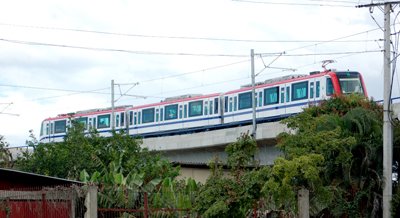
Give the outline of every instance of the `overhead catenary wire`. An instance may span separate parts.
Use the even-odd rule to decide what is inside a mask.
[[[329,4],[323,3],[325,4],[317,3],[300,3],[293,1],[292,2],[288,1],[283,2],[279,1],[279,2],[270,1],[266,1],[248,0],[232,0],[238,2],[250,3],[261,4],[276,5],[295,6],[310,6],[329,7],[344,7],[355,8],[355,5],[337,4]],[[332,1],[333,3],[337,1]],[[342,2],[340,3],[344,3],[346,2]]]
[[[201,40],[214,41],[237,42],[260,43],[321,43],[326,42],[323,40],[276,40],[254,39],[246,39],[224,38],[209,37],[179,36],[157,35],[136,34],[128,33],[121,33],[105,31],[90,30],[84,29],[67,28],[57,27],[36,26],[16,24],[0,23],[1,26],[7,26],[29,28],[48,30],[53,30],[66,31],[86,33],[99,34],[119,36],[133,37],[148,38],[173,39],[188,40]],[[341,40],[339,41],[333,41],[339,43],[350,43],[348,42],[354,43],[359,42],[361,43],[375,40]]]
[[[62,89],[57,88],[43,87],[34,86],[18,85],[4,84],[0,84],[0,87],[20,88],[29,89],[33,89],[51,91],[55,91],[68,92],[81,93],[83,92],[88,93],[103,94],[105,93],[100,93],[96,91],[102,90],[105,90],[109,88],[104,88],[93,90],[84,91],[80,90]]]
[[[100,91],[110,89],[108,88],[104,88],[86,91],[65,89],[53,88],[40,87],[32,86],[18,85],[0,84],[0,87],[22,88],[31,89],[36,89],[40,90],[53,91],[72,92],[72,93],[64,95],[51,96],[38,98],[32,100],[41,100],[55,98],[68,96],[80,94],[97,94],[108,95],[111,93],[105,92],[98,92]],[[212,67],[194,71],[177,74],[146,80],[141,81],[138,83],[143,83],[161,80],[169,78],[184,76],[191,74],[202,72],[209,70],[216,69],[237,64],[244,63],[249,61],[249,59],[248,59],[228,64]],[[290,55],[282,53],[281,55],[288,56],[296,56],[327,55],[350,55],[367,53],[376,52],[382,52],[382,50],[368,50],[366,51],[343,52],[327,53],[319,53],[311,54],[313,53],[305,54],[292,54]],[[126,93],[122,96],[140,97],[141,98],[146,97],[161,98],[158,96],[128,95]],[[286,70],[290,68],[284,68],[275,67],[275,69]],[[130,84],[134,84],[132,83],[126,83],[123,85]]]
[[[96,47],[78,46],[74,45],[60,44],[40,42],[29,41],[0,38],[0,42],[1,41],[12,43],[23,44],[27,45],[44,46],[56,47],[67,48],[78,49],[98,51],[113,52],[118,52],[135,54],[146,55],[158,55],[181,56],[192,56],[215,57],[234,57],[238,58],[245,57],[248,55],[223,54],[207,54],[195,53],[175,52],[171,52],[151,51],[129,50],[124,49],[104,48]]]
[[[190,74],[199,72],[203,72],[207,70],[210,70],[222,67],[229,66],[234,64],[248,62],[248,58],[247,60],[236,62],[229,64],[204,69],[196,71],[189,72],[178,74],[152,79],[141,81],[139,82],[149,82],[164,79],[176,77],[183,76]],[[301,56],[322,55],[344,55],[342,54],[349,55],[363,53],[378,52],[382,50],[369,50],[371,51],[365,50],[367,51],[349,51],[345,52],[325,53],[315,53],[291,54],[287,54],[284,56]],[[325,41],[321,41],[321,42],[316,44],[305,46],[300,47],[288,50],[286,51],[293,51],[311,46],[319,45],[320,44],[334,42],[340,40],[346,39],[347,38],[377,30],[378,28],[370,30],[369,30],[334,39]],[[268,56],[277,56],[275,55],[280,54],[283,52],[278,52],[274,53],[264,53],[261,55]],[[125,84],[120,84],[123,85],[132,85],[132,83],[127,83]],[[117,51],[113,49],[109,49],[109,51]],[[249,55],[240,55],[241,57],[246,56],[246,57]],[[74,90],[63,90],[66,91],[70,91],[74,92]],[[68,46],[66,45],[59,45],[62,47]],[[110,94],[108,93],[97,93],[100,94]],[[98,48],[94,48],[95,50],[100,49]],[[179,55],[179,52],[174,54]],[[55,89],[47,89],[50,90],[57,90]],[[372,41],[376,41],[378,40],[374,40]],[[27,42],[28,44],[31,42]],[[46,45],[48,44],[44,44],[42,45]],[[24,41],[23,44],[25,43]]]

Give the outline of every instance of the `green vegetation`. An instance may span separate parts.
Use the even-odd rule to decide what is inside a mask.
[[[9,150],[8,151],[9,144],[5,141],[4,136],[0,135],[0,167],[3,168],[11,168],[13,165],[13,161],[12,156]]]
[[[297,116],[288,119],[283,122],[292,129],[291,133],[280,133],[278,145],[283,152],[284,158],[277,159],[272,169],[272,176],[264,188],[265,194],[274,196],[274,201],[286,210],[295,209],[295,192],[303,187],[310,190],[310,198],[311,214],[315,216],[354,217],[373,217],[380,213],[380,207],[382,188],[382,108],[375,103],[356,95],[337,97],[323,103],[319,106],[309,108]]]
[[[374,102],[357,95],[350,95],[331,99],[316,106],[305,109],[303,113],[283,121],[291,130],[278,136],[278,146],[281,150],[283,155],[275,160],[274,165],[269,167],[251,167],[251,158],[254,154],[254,144],[248,136],[244,135],[239,138],[237,142],[227,147],[229,175],[223,175],[222,167],[218,161],[211,162],[211,175],[204,186],[200,188],[195,208],[206,217],[242,217],[250,213],[255,207],[261,210],[275,211],[285,216],[294,216],[297,210],[297,191],[303,188],[310,190],[310,214],[314,217],[373,217],[381,215],[382,171],[382,108]],[[399,160],[399,127],[395,131],[394,153],[395,167]],[[394,209],[399,203],[399,190],[394,196]]]
[[[282,156],[276,159],[273,166],[260,167],[254,159],[257,148],[255,141],[247,134],[242,134],[235,143],[228,145],[225,150],[228,156],[227,163],[223,163],[217,158],[210,162],[210,175],[204,185],[198,185],[194,180],[180,181],[176,179],[180,169],[174,167],[158,154],[141,148],[139,139],[134,139],[123,133],[115,133],[109,138],[100,137],[94,132],[84,136],[82,126],[76,124],[69,130],[64,142],[43,144],[37,142],[33,137],[28,143],[35,149],[32,154],[25,154],[15,162],[15,167],[26,171],[65,178],[77,179],[98,184],[100,188],[99,199],[100,207],[123,207],[132,208],[139,199],[139,191],[149,192],[149,203],[155,208],[173,208],[192,209],[202,217],[245,217],[254,212],[273,213],[279,216],[294,216],[297,211],[297,191],[304,188],[310,190],[310,214],[314,217],[375,217],[381,215],[382,189],[383,182],[382,173],[382,106],[356,95],[351,95],[331,99],[318,105],[305,109],[303,113],[281,121],[289,127],[289,132],[281,133],[277,139]],[[400,156],[400,130],[398,121],[394,121],[394,174],[398,175]],[[394,182],[393,209],[393,217],[399,216],[400,194],[397,175]],[[1,165],[6,167],[8,155],[5,148],[7,144],[0,138]]]
[[[171,180],[175,182],[176,178],[179,174],[179,168],[171,165],[167,160],[162,158],[159,154],[140,147],[141,140],[133,138],[123,132],[120,133],[114,132],[111,137],[100,137],[96,132],[92,132],[88,135],[83,134],[83,127],[80,123],[75,123],[69,129],[64,141],[56,143],[38,143],[33,136],[29,143],[34,149],[33,153],[26,153],[16,161],[17,168],[21,170],[46,175],[77,180],[97,184],[99,188],[98,198],[100,207],[108,208],[113,207],[130,208],[134,207],[139,200],[141,192],[156,193],[160,192],[164,186],[165,181]],[[175,191],[181,191],[178,187]]]

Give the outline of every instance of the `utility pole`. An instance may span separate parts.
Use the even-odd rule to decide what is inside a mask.
[[[387,3],[384,6],[384,72],[384,83],[383,81],[384,92],[383,97],[384,95],[383,126],[383,175],[384,179],[383,194],[383,217],[386,218],[392,217],[391,216],[392,186],[392,179],[393,139],[393,130],[392,125],[390,121],[390,111],[391,71],[391,67],[390,40],[390,36],[391,32],[390,23],[390,16],[391,4]]]
[[[115,103],[114,98],[114,80],[111,80],[111,129],[114,130],[115,128],[115,117],[114,106],[115,108],[114,103]]]
[[[255,79],[254,54],[254,49],[251,49],[250,55],[251,57],[251,73],[252,91],[252,134],[251,134],[254,140],[255,139],[256,141],[256,132],[257,128],[256,121],[256,106],[255,89]]]
[[[399,4],[400,1],[393,2],[375,3],[356,6],[359,7],[367,7],[384,6],[384,80],[383,84],[384,90],[383,97],[384,95],[383,108],[384,108],[383,115],[383,178],[384,184],[382,197],[383,213],[383,218],[387,218],[391,217],[392,186],[392,170],[393,148],[393,130],[392,125],[390,121],[390,108],[391,74],[391,55],[390,46],[391,40],[390,15],[393,4]]]

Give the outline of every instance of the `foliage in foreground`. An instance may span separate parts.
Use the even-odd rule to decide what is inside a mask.
[[[82,125],[75,123],[69,130],[63,142],[53,143],[38,143],[34,138],[30,141],[30,145],[34,148],[33,153],[26,153],[16,161],[16,166],[21,170],[45,175],[84,181],[97,184],[99,187],[99,207],[121,207],[132,208],[137,202],[140,192],[157,193],[160,189],[162,181],[170,179],[175,180],[179,172],[179,168],[171,165],[167,160],[162,158],[159,154],[140,147],[141,140],[133,138],[123,132],[120,133],[114,132],[111,137],[101,137],[96,132],[92,132],[88,135],[84,134]]]
[[[196,199],[196,206],[195,210],[204,217],[245,217],[248,212],[252,210],[259,197],[262,184],[265,178],[262,178],[261,170],[255,169],[249,171],[248,166],[254,166],[253,156],[257,150],[257,146],[255,140],[248,134],[242,134],[235,143],[228,145],[225,150],[228,155],[227,165],[229,171],[229,175],[224,175],[224,171],[222,168],[222,164],[217,158],[210,163],[211,174],[204,185],[199,190],[198,196]]]
[[[11,168],[13,165],[13,160],[12,155],[8,148],[9,148],[9,145],[5,140],[4,136],[0,135],[0,167],[3,168]]]
[[[357,95],[336,97],[304,110],[304,112],[283,121],[291,131],[278,135],[278,146],[282,152],[282,156],[276,159],[273,166],[259,167],[250,167],[255,150],[255,143],[249,136],[243,135],[237,141],[225,148],[228,155],[227,168],[229,174],[225,174],[221,164],[217,159],[210,164],[211,174],[206,183],[200,190],[196,202],[196,210],[205,217],[244,217],[255,207],[259,208],[259,212],[270,211],[279,211],[287,217],[297,215],[297,196],[298,190],[304,188],[310,190],[310,212],[312,217],[375,217],[381,215],[382,199],[382,107],[374,102]],[[399,160],[400,128],[395,125],[394,156],[394,166],[398,165]],[[398,190],[394,196],[393,206],[400,205],[400,194]],[[399,168],[395,167],[395,173]]]
[[[96,132],[92,132],[88,135],[83,134],[83,125],[76,123],[69,129],[64,142],[50,143],[39,143],[34,139],[29,142],[34,149],[32,153],[26,153],[16,161],[17,168],[26,171],[45,175],[78,180],[80,176],[81,171],[84,170],[89,174],[103,171],[104,169],[113,170],[111,165],[118,166],[118,172],[125,176],[130,173],[144,174],[144,179],[146,182],[158,177],[161,179],[169,177],[177,177],[179,169],[175,168],[166,160],[161,158],[159,154],[140,147],[141,140],[133,138],[123,132],[117,133],[115,131],[111,137],[101,137]]]
[[[302,113],[283,122],[292,129],[290,133],[280,133],[278,144],[285,156],[276,160],[272,170],[272,178],[265,183],[264,190],[265,194],[274,196],[274,200],[284,208],[289,210],[296,209],[296,198],[295,194],[298,189],[303,188],[310,190],[310,196],[311,214],[315,216],[354,217],[373,217],[381,213],[382,173],[382,108],[373,101],[369,101],[360,96],[353,95],[333,98],[317,106],[308,108]]]

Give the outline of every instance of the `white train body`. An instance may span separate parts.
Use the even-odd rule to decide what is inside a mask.
[[[123,130],[128,131],[131,136],[153,137],[177,134],[183,134],[249,124],[252,122],[252,86],[242,88],[224,93],[218,93],[206,95],[184,96],[170,99],[157,103],[139,106],[122,106],[114,109],[115,119],[115,131]],[[306,107],[319,102],[332,96],[357,92],[367,96],[365,86],[361,75],[357,72],[342,72],[326,71],[304,75],[293,75],[269,80],[255,86],[256,122],[266,122],[279,120],[300,112]],[[62,115],[52,118],[45,119],[42,123],[40,141],[44,143],[62,141],[71,123],[71,119],[75,119],[84,124],[87,134],[90,128],[95,128],[103,136],[110,136],[112,131],[111,124],[112,110],[108,108],[91,110]]]

